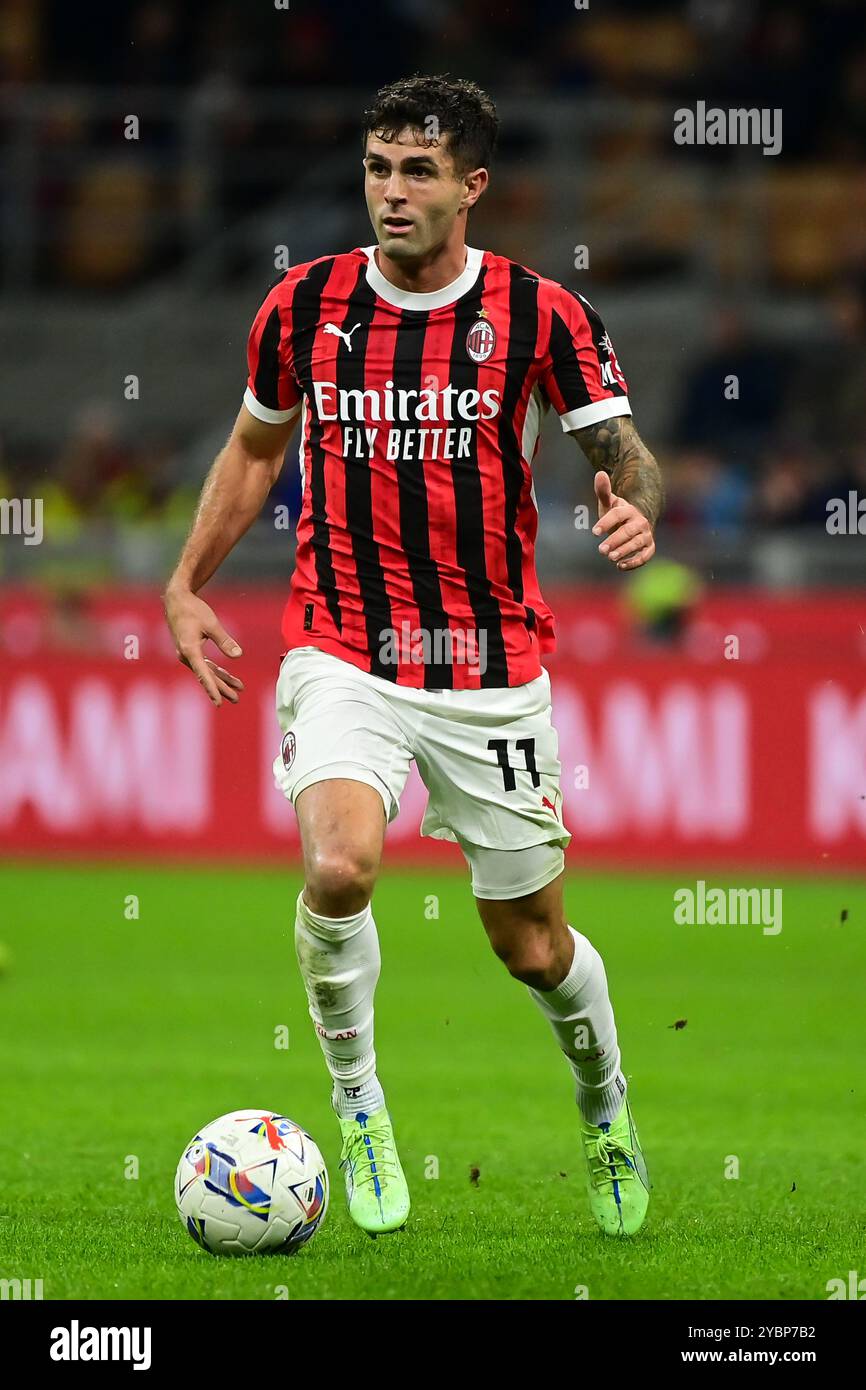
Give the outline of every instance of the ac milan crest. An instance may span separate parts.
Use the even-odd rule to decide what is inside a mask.
[[[486,318],[479,318],[468,330],[466,341],[466,348],[469,356],[474,362],[479,363],[486,361],[493,353],[496,342],[496,334],[493,325]]]
[[[282,759],[286,770],[290,769],[295,757],[296,749],[296,739],[293,731],[288,731],[283,738],[281,747]]]

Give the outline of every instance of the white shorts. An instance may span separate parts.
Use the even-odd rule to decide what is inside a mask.
[[[474,890],[479,897],[518,897],[542,887],[563,869],[563,851],[572,837],[563,824],[557,735],[551,723],[550,679],[547,672],[522,686],[468,691],[433,691],[404,687],[365,672],[338,657],[311,646],[292,649],[284,658],[277,681],[276,708],[283,739],[273,770],[277,787],[293,802],[308,785],[332,778],[348,778],[366,783],[380,792],[388,821],[394,820],[413,758],[429,795],[420,833],[459,842],[472,868]],[[506,852],[506,858],[491,857],[490,851]]]

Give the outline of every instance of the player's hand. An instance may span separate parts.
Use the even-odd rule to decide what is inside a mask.
[[[603,537],[598,550],[622,570],[635,569],[647,563],[656,552],[652,527],[647,517],[635,506],[613,492],[609,474],[601,470],[595,474],[594,487],[598,505],[599,520],[592,529],[594,535]]]
[[[165,615],[174,639],[180,661],[194,672],[214,705],[219,708],[224,698],[236,705],[244,683],[204,655],[204,644],[210,638],[226,656],[236,658],[242,655],[242,648],[226,631],[209,605],[189,590],[170,588],[166,592],[164,600]]]

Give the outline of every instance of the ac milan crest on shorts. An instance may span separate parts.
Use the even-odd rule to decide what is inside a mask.
[[[286,770],[290,769],[294,761],[296,750],[296,740],[294,732],[290,730],[286,732],[283,738],[281,748],[283,764]]]

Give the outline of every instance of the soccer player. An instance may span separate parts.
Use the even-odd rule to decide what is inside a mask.
[[[549,1021],[574,1075],[591,1211],[606,1234],[633,1234],[647,1213],[649,1182],[628,1098],[603,960],[588,938],[566,923],[563,905],[564,849],[571,838],[562,821],[557,737],[551,723],[551,688],[541,657],[554,648],[554,620],[540,592],[534,559],[537,517],[532,471],[542,420],[550,405],[594,466],[600,551],[622,571],[633,570],[651,559],[662,491],[658,467],[633,426],[625,380],[602,321],[583,296],[491,251],[466,247],[467,216],[487,187],[498,122],[493,102],[475,83],[418,75],[380,90],[364,121],[365,195],[376,243],[294,266],[271,288],[253,323],[248,344],[249,380],[238,418],[206,481],[190,534],[164,600],[180,659],[194,671],[214,705],[238,701],[243,682],[204,653],[209,639],[230,659],[242,653],[199,592],[262,509],[298,422],[303,496],[276,699],[283,739],[274,766],[276,781],[295,807],[302,839],[305,885],[297,900],[295,943],[312,1017],[332,1082],[351,1218],[374,1235],[403,1226],[411,1203],[376,1062],[372,1009],[381,960],[371,904],[387,825],[394,817],[413,758],[429,792],[421,833],[458,842],[468,862],[478,911],[494,951]]]

